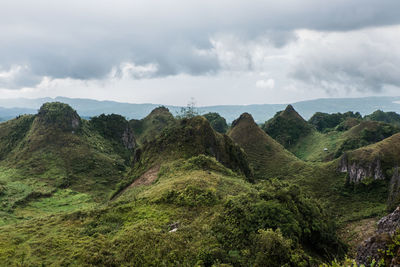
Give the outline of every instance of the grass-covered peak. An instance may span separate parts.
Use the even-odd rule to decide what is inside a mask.
[[[152,140],[158,136],[163,130],[163,129],[176,123],[176,121],[172,114],[170,113],[169,109],[163,106],[160,106],[151,111],[151,113],[144,118],[140,120],[131,120],[129,123],[133,130],[136,139],[139,144],[143,144],[144,143]]]
[[[81,120],[79,116],[75,110],[67,104],[59,102],[49,102],[44,104],[43,104],[39,110],[38,115],[38,121],[46,126],[53,126],[58,128],[64,131],[74,131],[79,129],[81,125]]]
[[[147,116],[154,116],[164,114],[171,114],[169,110],[169,109],[164,106],[160,106],[152,110],[150,114]]]
[[[312,126],[307,123],[297,112],[290,104],[284,111],[279,112],[271,119],[266,122],[263,126],[263,130],[272,137],[280,143],[285,147],[288,148],[296,144],[299,139],[304,136],[308,135],[312,130]]]
[[[144,144],[142,149],[141,164],[150,161],[154,162],[157,161],[166,161],[181,158],[187,158],[201,154],[214,157],[225,166],[234,170],[242,173],[248,177],[252,176],[249,168],[246,156],[239,146],[235,145],[229,137],[218,133],[214,131],[207,119],[201,116],[197,116],[189,119],[183,119],[170,126],[165,128],[157,137]]]
[[[270,177],[280,171],[281,167],[291,161],[296,161],[296,158],[281,145],[263,131],[255,122],[252,116],[247,113],[243,113],[239,118],[232,123],[232,128],[228,134],[232,139],[244,149],[254,170],[255,177],[261,179]]]

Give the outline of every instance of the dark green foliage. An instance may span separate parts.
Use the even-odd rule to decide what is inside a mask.
[[[132,155],[133,150],[136,148],[136,142],[134,137],[133,132],[127,120],[123,117],[119,115],[115,114],[108,115],[102,114],[100,116],[91,118],[89,122],[91,126],[97,131],[105,138],[111,141],[115,150],[125,159],[125,162],[128,166]]]
[[[63,103],[57,102],[44,103],[39,110],[38,114],[38,118],[39,122],[49,126],[53,126],[58,128],[64,131],[75,131],[79,129],[81,122],[80,118],[76,111],[72,109],[69,105]]]
[[[159,136],[159,135],[164,129],[173,125],[176,123],[176,120],[166,107],[160,106],[155,109],[147,116],[141,120],[131,120],[129,123],[139,144],[143,144],[154,139]]]
[[[109,115],[101,114],[100,116],[92,117],[90,123],[101,135],[105,137],[122,143],[122,139],[123,135],[129,128],[128,122],[125,118],[120,115],[114,114]]]
[[[310,118],[308,122],[313,125],[314,125],[317,130],[321,132],[325,130],[334,128],[344,121],[349,118],[362,119],[361,115],[359,112],[353,113],[355,112],[337,113],[330,114],[319,112],[317,112]]]
[[[247,157],[240,147],[234,144],[228,136],[219,134],[212,129],[208,121],[204,117],[198,116],[193,118],[180,120],[179,124],[164,129],[158,138],[144,144],[139,164],[147,164],[162,159],[190,158],[201,154],[214,157],[225,166],[233,170],[242,173],[251,180],[252,172],[248,164]]]
[[[300,138],[307,135],[312,131],[312,127],[295,111],[290,104],[284,111],[279,112],[271,119],[264,124],[262,128],[265,132],[281,144],[286,148],[290,147],[297,143]]]
[[[334,130],[343,132],[348,130],[357,125],[360,124],[361,120],[362,119],[356,118],[348,118],[344,120],[334,128],[336,129]]]
[[[198,207],[203,205],[208,206],[213,205],[217,202],[217,198],[216,193],[214,190],[200,188],[195,186],[189,185],[184,189],[179,191],[173,190],[165,192],[157,202],[161,203],[165,203],[174,204],[179,206],[183,206]]]
[[[224,210],[214,226],[214,230],[219,241],[225,249],[229,251],[236,250],[240,251],[252,246],[257,238],[256,234],[259,229],[266,229],[270,228],[275,229],[280,228],[284,236],[292,240],[294,248],[301,246],[307,248],[311,248],[328,259],[337,256],[343,256],[345,251],[345,246],[341,243],[336,235],[334,223],[328,220],[326,214],[321,207],[314,201],[302,195],[298,187],[272,180],[258,185],[258,193],[244,194],[232,198],[227,201],[224,206]]]
[[[212,112],[202,115],[209,121],[211,125],[214,130],[220,133],[226,133],[227,129],[228,131],[228,126],[226,122],[225,118],[221,117],[218,113],[210,113]]]
[[[365,117],[366,120],[371,120],[384,122],[400,126],[400,115],[394,112],[385,112],[381,110],[377,110],[371,114],[366,116]]]
[[[397,127],[390,124],[384,123],[375,123],[372,128],[367,126],[362,128],[362,130],[356,135],[354,135],[344,141],[342,145],[338,149],[335,154],[335,158],[339,157],[346,151],[352,150],[378,142],[383,140],[399,132],[400,132],[400,128]],[[368,122],[364,122],[361,124],[365,124]]]
[[[19,142],[23,140],[30,128],[35,117],[36,116],[30,115],[22,115],[24,116],[19,116],[15,119],[8,121],[4,123],[0,124],[0,160],[4,159],[5,156],[17,146]]]

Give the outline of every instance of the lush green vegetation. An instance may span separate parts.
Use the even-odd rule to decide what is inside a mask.
[[[37,115],[23,116],[0,124],[0,263],[9,266],[71,265],[76,266],[227,266],[313,266],[336,259],[336,265],[345,256],[347,245],[356,246],[361,234],[345,231],[354,225],[363,224],[380,217],[386,213],[390,181],[367,178],[358,184],[349,184],[346,175],[338,172],[339,156],[346,151],[349,162],[371,163],[379,157],[384,174],[390,179],[399,156],[399,130],[395,125],[376,121],[362,121],[355,113],[315,116],[321,120],[313,126],[307,122],[290,106],[264,125],[265,132],[254,121],[251,115],[244,114],[234,121],[227,135],[218,133],[219,126],[226,130],[226,122],[217,114],[174,118],[165,107],[156,108],[145,119],[128,121],[117,114],[95,116],[89,120],[81,119],[73,109],[61,103],[44,104]],[[395,237],[387,253],[388,257],[399,248]],[[347,254],[354,257],[354,247]]]
[[[262,265],[267,261],[273,266],[280,266],[284,264],[305,265],[343,255],[344,247],[336,236],[334,224],[316,202],[302,194],[300,188],[275,180],[253,185],[222,165],[212,158],[201,156],[183,160],[174,161],[162,167],[155,184],[147,187],[133,188],[127,191],[116,200],[102,207],[70,213],[60,216],[48,216],[19,223],[17,229],[13,225],[0,227],[0,260],[7,265],[27,264],[32,265],[48,264],[99,265],[196,265],[228,264],[246,266],[250,263]],[[169,232],[176,228],[176,232]]]
[[[228,131],[228,126],[226,122],[225,118],[221,117],[218,113],[210,113],[212,112],[202,115],[209,121],[211,125],[214,130],[220,133],[226,133],[227,129]]]
[[[339,125],[343,122],[350,118],[357,119],[362,119],[362,118],[359,112],[353,113],[355,112],[337,113],[329,114],[327,113],[317,112],[310,118],[308,122],[312,125],[319,131],[324,131],[328,129],[332,129]]]
[[[384,122],[393,124],[399,126],[400,126],[400,115],[394,112],[385,112],[381,110],[377,110],[371,114],[366,116],[365,117],[366,120],[371,120]]]
[[[148,116],[141,120],[131,120],[129,123],[133,130],[134,135],[140,145],[141,144],[145,143],[154,139],[166,128],[174,125],[177,122],[167,108],[163,107],[158,107],[151,112]]]
[[[303,137],[307,135],[312,131],[312,127],[297,113],[290,104],[284,111],[279,112],[271,119],[264,124],[262,128],[266,133],[277,141],[281,144],[286,148],[289,148],[294,145]]]

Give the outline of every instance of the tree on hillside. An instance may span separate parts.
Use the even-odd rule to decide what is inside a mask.
[[[199,115],[199,113],[196,107],[196,103],[194,98],[192,97],[188,103],[186,107],[182,107],[180,112],[177,116],[178,119],[188,118],[192,118]]]
[[[214,130],[220,133],[226,133],[228,126],[225,119],[217,113],[213,112],[212,112],[202,115],[209,121],[211,125]]]

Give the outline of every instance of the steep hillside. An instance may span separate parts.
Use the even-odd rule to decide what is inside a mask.
[[[151,185],[137,186],[126,192],[116,201],[89,211],[81,211],[59,216],[52,216],[30,220],[15,227],[11,225],[0,227],[0,261],[7,266],[22,263],[34,266],[38,265],[109,266],[207,266],[227,264],[238,266],[258,265],[277,266],[287,265],[292,266],[318,265],[321,261],[343,257],[344,247],[336,235],[333,222],[318,203],[305,196],[298,187],[275,180],[252,185],[211,157],[201,155],[183,160],[173,161],[162,166],[156,182]]]
[[[342,171],[348,172],[350,182],[359,182],[364,179],[368,178],[377,179],[390,179],[393,173],[393,168],[399,166],[400,160],[400,133],[398,133],[377,143],[348,152],[341,157],[341,163],[340,167]]]
[[[142,144],[146,142],[150,141],[157,137],[162,131],[166,127],[174,125],[176,121],[173,116],[166,107],[160,106],[162,107],[158,107],[151,111],[151,113],[144,118],[140,120],[131,120],[130,124],[137,139],[138,143]]]
[[[400,128],[397,127],[390,124],[373,121],[362,121],[363,122],[344,120],[335,130],[327,131],[323,133],[315,131],[300,139],[300,140],[297,144],[290,148],[290,151],[303,160],[312,161],[327,161],[335,159],[341,156],[344,152],[352,150],[378,142],[396,133],[400,132]]]
[[[275,176],[281,173],[283,168],[288,164],[298,160],[280,144],[265,133],[254,121],[251,115],[247,113],[245,113],[232,123],[232,127],[228,134],[238,145],[242,147],[248,156],[249,161],[254,171],[255,178],[262,179]]]
[[[123,124],[120,132],[116,126],[113,132],[114,136],[109,138],[102,129],[107,129],[107,127],[99,127],[99,121],[104,120],[102,126],[106,126],[110,121],[102,117],[96,119],[96,123],[82,120],[74,110],[66,104],[58,103],[49,103],[43,105],[36,116],[23,116],[14,120],[0,124],[2,129],[0,138],[1,152],[0,170],[1,168],[0,183],[2,188],[0,196],[4,211],[9,213],[1,219],[12,219],[16,216],[28,217],[44,212],[39,207],[44,204],[49,210],[65,210],[74,209],[74,205],[79,208],[86,204],[106,200],[111,192],[129,169],[129,155],[133,153],[136,146],[127,122],[119,121]]]
[[[279,112],[271,119],[264,124],[262,128],[269,135],[281,144],[286,148],[289,148],[295,145],[299,140],[301,138],[310,134],[313,130],[312,126],[307,123],[294,109],[292,105],[288,105],[284,111]]]
[[[221,117],[218,113],[210,113],[212,112],[202,115],[209,121],[211,125],[214,130],[220,133],[226,133],[228,129],[228,125],[225,119],[226,118]]]
[[[125,190],[139,180],[144,176],[149,176],[149,172],[156,174],[161,165],[179,159],[185,159],[199,155],[205,155],[213,157],[218,161],[228,168],[243,175],[249,180],[253,180],[253,172],[249,165],[246,155],[239,146],[235,145],[233,141],[226,135],[219,134],[213,130],[209,122],[203,116],[197,116],[189,119],[185,118],[177,121],[174,125],[167,127],[156,137],[145,143],[136,151],[132,170],[129,176],[119,183],[117,189],[114,191],[113,198],[117,197]]]

